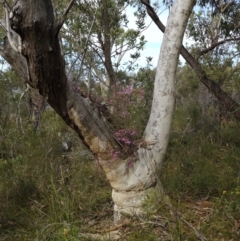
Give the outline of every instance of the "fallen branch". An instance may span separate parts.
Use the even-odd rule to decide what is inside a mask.
[[[197,229],[190,223],[183,218],[180,212],[179,212],[173,207],[167,204],[168,205],[166,205],[169,210],[178,218],[187,225],[194,230],[194,232],[197,238],[202,241],[207,241],[208,239]]]

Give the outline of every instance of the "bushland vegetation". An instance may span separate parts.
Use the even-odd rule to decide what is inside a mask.
[[[64,124],[49,106],[42,111],[37,130],[30,108],[29,101],[30,96],[38,93],[26,92],[22,98],[21,92],[16,82],[18,77],[10,70],[1,76],[1,109],[0,198],[0,240],[95,240],[92,236],[88,238],[80,235],[88,233],[103,234],[115,228],[112,222],[112,212],[111,189],[97,160],[86,149],[74,132]],[[209,92],[199,84],[194,74],[189,67],[180,65],[178,71],[176,99],[175,109],[169,146],[162,170],[159,175],[171,202],[170,206],[159,202],[155,213],[150,213],[151,197],[144,203],[144,208],[149,209],[149,214],[141,217],[125,217],[121,224],[116,229],[122,230],[122,240],[197,240],[197,235],[212,240],[238,240],[239,236],[240,210],[240,188],[239,184],[240,172],[240,149],[239,124]],[[109,99],[109,103],[115,102],[116,119],[112,121],[112,125],[120,125],[130,132],[121,139],[121,130],[116,135],[120,141],[129,142],[129,148],[135,144],[135,137],[141,135],[151,104],[150,96],[152,89],[154,71],[149,68],[140,70],[136,75],[130,77],[136,80],[131,89],[128,83],[122,89],[116,88],[115,96]],[[235,81],[228,85],[229,93],[235,94],[236,90]],[[67,150],[63,148],[63,141],[71,142],[71,149]]]

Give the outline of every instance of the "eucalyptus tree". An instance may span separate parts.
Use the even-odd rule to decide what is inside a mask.
[[[70,2],[64,12],[56,18],[51,0],[35,1],[17,0],[11,8],[5,3],[6,21],[1,20],[1,24],[5,28],[8,38],[5,38],[0,50],[0,54],[7,60],[22,80],[27,82],[31,87],[38,90],[48,103],[78,135],[99,161],[112,187],[112,196],[114,203],[114,208],[117,218],[120,212],[139,214],[143,212],[142,204],[148,196],[156,196],[155,203],[164,196],[158,174],[167,147],[174,103],[174,83],[179,54],[186,25],[195,2],[191,0],[176,0],[171,8],[158,62],[154,86],[153,100],[150,117],[143,135],[131,153],[124,151],[128,143],[119,142],[112,132],[104,119],[93,109],[90,98],[84,98],[74,91],[67,77],[63,55],[59,38],[59,33],[75,0]],[[103,36],[107,33],[102,28],[101,37],[106,42],[109,36]],[[106,1],[101,1],[103,12],[107,11]]]
[[[191,49],[191,51],[194,56],[203,67],[210,77],[222,87],[224,88],[224,85],[229,85],[230,81],[234,81],[234,78],[239,71],[239,60],[240,56],[239,51],[240,29],[239,20],[240,22],[240,16],[239,9],[240,5],[239,1],[222,1],[224,0],[213,3],[201,3],[207,6],[203,9],[201,9],[192,13],[187,29],[187,35],[194,40],[195,44]]]
[[[75,1],[74,7],[69,14],[67,19],[61,30],[61,35],[63,51],[67,65],[68,76],[78,82],[84,79],[89,87],[89,71],[91,74],[92,79],[101,84],[102,90],[108,91],[110,86],[117,82],[117,78],[116,74],[119,69],[124,67],[125,71],[130,71],[134,69],[134,65],[139,57],[146,41],[142,33],[145,28],[145,11],[137,11],[136,24],[136,28],[130,28],[127,14],[127,10],[132,3],[128,1],[100,0],[102,1]],[[55,13],[61,13],[61,6],[56,2],[55,7]],[[129,61],[124,61],[123,57],[131,50]]]
[[[197,60],[202,56],[207,53],[212,52],[217,56],[223,56],[226,52],[226,47],[230,53],[235,49],[240,39],[240,24],[239,26],[240,16],[239,9],[240,5],[239,1],[220,0],[216,2],[206,1],[201,1],[200,5],[205,7],[194,11],[191,16],[187,29],[187,33],[189,37],[193,38],[195,44],[193,53]]]

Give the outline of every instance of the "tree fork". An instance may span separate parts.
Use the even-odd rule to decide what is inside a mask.
[[[19,0],[13,8],[13,15],[11,21],[13,29],[21,36],[22,42],[22,52],[23,56],[12,50],[7,53],[5,48],[8,44],[0,49],[2,54],[18,71],[22,71],[26,65],[30,75],[28,81],[31,86],[39,90],[39,91],[53,108],[65,121],[68,125],[76,131],[87,146],[97,157],[112,187],[112,195],[115,206],[113,207],[118,218],[121,212],[132,214],[139,214],[145,212],[142,205],[145,200],[152,194],[157,194],[155,201],[157,205],[163,194],[157,171],[160,169],[167,147],[171,121],[174,104],[174,82],[179,54],[186,25],[195,1],[189,0],[176,0],[172,8],[163,42],[156,74],[153,102],[150,118],[143,137],[143,144],[134,150],[132,154],[127,157],[121,154],[114,159],[113,152],[117,151],[121,153],[122,148],[116,140],[106,124],[94,111],[92,107],[89,99],[85,99],[73,91],[67,79],[65,72],[65,65],[61,52],[58,37],[55,30],[56,25],[53,13],[53,8],[50,0]],[[13,63],[17,60],[21,60],[26,59],[23,63]],[[13,56],[19,56],[15,61]],[[131,167],[127,164],[131,162]]]
[[[83,98],[72,90],[65,73],[65,64],[61,52],[59,41],[55,27],[59,26],[57,21],[55,22],[51,0],[45,0],[41,1],[35,0],[30,1],[24,0],[19,0],[13,7],[13,13],[10,20],[12,29],[20,35],[22,40],[22,56],[18,54],[19,61],[25,59],[24,64],[18,62],[17,70],[23,70],[24,67],[27,67],[29,74],[29,78],[27,81],[31,87],[38,89],[40,93],[60,116],[64,119],[67,124],[76,131],[84,142],[94,154],[100,154],[104,155],[103,159],[108,158],[105,154],[110,152],[115,149],[122,149],[108,129],[104,122],[92,108],[89,100]],[[9,56],[11,54],[17,55],[12,52],[7,53],[2,47],[2,51],[9,61],[11,65],[14,65],[14,59]]]

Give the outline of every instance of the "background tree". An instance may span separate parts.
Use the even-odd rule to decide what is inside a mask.
[[[68,76],[76,83],[85,83],[88,89],[89,83],[89,71],[91,74],[92,82],[100,84],[102,94],[107,96],[111,86],[117,82],[117,77],[116,75],[119,70],[133,71],[137,64],[136,62],[145,43],[144,37],[142,33],[146,27],[144,22],[145,12],[138,12],[137,23],[136,29],[130,29],[127,18],[126,11],[129,7],[131,3],[126,1],[98,1],[89,3],[88,1],[83,2],[76,1],[74,7],[68,17],[61,31],[61,40],[63,51],[67,64],[66,68]],[[130,60],[123,62],[123,57],[131,50]],[[56,4],[56,10],[61,16],[61,8]]]
[[[181,54],[186,61],[191,66],[201,82],[208,88],[225,107],[228,111],[232,112],[235,117],[239,120],[240,119],[239,104],[232,99],[227,93],[223,91],[220,87],[215,81],[208,77],[206,73],[200,64],[197,59],[195,59],[193,55],[190,54],[186,48],[183,45],[181,49]],[[149,5],[149,1],[140,1],[147,7],[147,11],[149,15],[153,20],[160,30],[163,32],[165,31],[165,27],[160,20],[152,6]],[[215,42],[211,47],[206,49],[203,53],[203,54],[208,52],[212,50],[219,45],[220,45],[226,42],[234,40],[238,41],[238,37],[237,39],[234,32],[234,34],[233,39]],[[219,34],[222,34],[222,32],[218,31],[219,29],[222,25],[220,24],[223,19],[222,18],[222,12],[219,19],[220,20],[218,25],[217,26],[216,25],[217,31],[216,29],[217,39]],[[212,5],[208,2],[202,1],[204,2],[200,2],[201,7],[202,6],[206,6],[208,3],[214,10],[215,6],[217,8],[219,7],[213,3],[213,5]],[[227,2],[225,7],[223,12],[225,12],[226,8],[229,6],[228,2]],[[220,7],[224,6],[224,2],[221,2]],[[238,30],[238,26],[236,24],[236,30]],[[219,12],[219,9],[217,9],[216,12]]]

